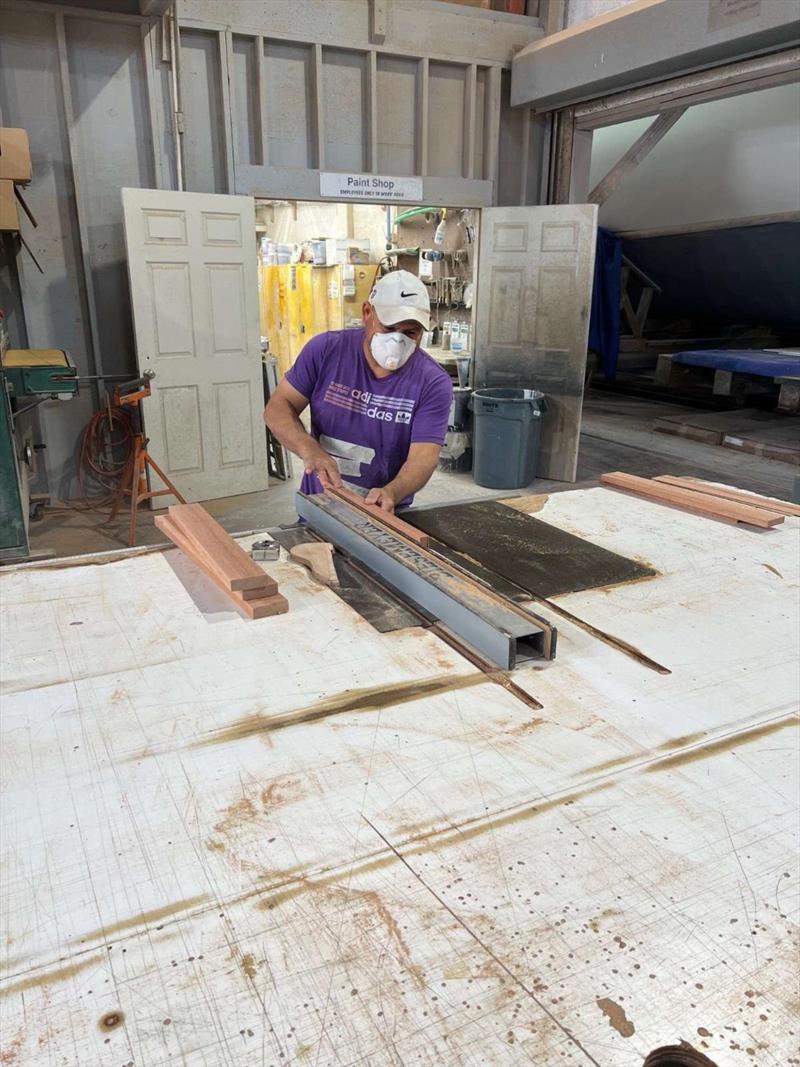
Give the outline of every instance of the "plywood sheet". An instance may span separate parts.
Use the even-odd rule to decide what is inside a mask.
[[[407,519],[439,541],[466,557],[468,563],[477,564],[537,596],[548,597],[574,591],[652,577],[655,570],[638,560],[625,557],[565,532],[549,523],[522,513],[499,502],[491,501],[433,508],[407,513]]]

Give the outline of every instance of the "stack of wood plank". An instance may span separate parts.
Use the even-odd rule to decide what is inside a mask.
[[[800,516],[800,506],[725,486],[720,486],[704,482],[698,479],[663,475],[651,480],[619,472],[601,474],[600,483],[616,489],[620,489],[704,515],[763,528],[768,528],[783,522],[786,516]]]
[[[168,515],[155,517],[155,525],[219,587],[243,613],[254,620],[288,611],[288,602],[278,591],[277,583],[261,568],[199,504],[184,504],[169,507]]]

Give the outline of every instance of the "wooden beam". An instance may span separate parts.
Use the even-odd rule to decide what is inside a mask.
[[[277,584],[233,539],[199,504],[172,505],[169,509],[170,524],[178,527],[195,549],[198,564],[206,571],[206,559],[212,577],[217,576],[230,592],[262,587],[271,593],[277,592]]]
[[[160,17],[167,12],[173,0],[139,0],[139,8],[141,16],[152,17]]]
[[[774,526],[784,521],[784,515],[714,497],[655,481],[619,472],[601,474],[600,480],[602,484],[611,488],[624,490],[631,493],[711,517],[766,528]]]
[[[545,34],[548,35],[563,31],[566,11],[566,0],[540,0],[538,16]]]
[[[88,312],[90,351],[92,372],[99,380],[92,383],[96,407],[100,407],[101,397],[106,394],[100,388],[105,379],[99,331],[97,303],[88,229],[90,212],[83,195],[73,98],[72,93],[64,15],[58,12],[55,16],[56,41],[62,105],[67,136],[67,144],[69,156],[69,173],[71,180],[78,228],[81,276],[80,288]]]
[[[589,194],[588,202],[602,205],[671,129],[688,108],[678,107],[664,112],[657,117]]]
[[[573,125],[573,137],[572,154],[570,170],[569,203],[578,204],[587,202],[590,185],[591,153],[592,153],[593,135],[592,131],[582,131]]]
[[[800,49],[792,48],[777,53],[760,56],[723,66],[718,66],[651,85],[626,90],[576,105],[576,125],[582,129],[594,129],[654,114],[677,105],[694,105],[700,102],[742,94],[800,80]]]
[[[487,133],[483,147],[483,172],[488,180],[494,183],[492,202],[497,203],[497,185],[500,131],[500,119],[502,104],[502,72],[500,68],[493,67],[488,70],[486,77],[486,95],[485,104],[486,126]]]
[[[258,157],[262,166],[268,165],[267,91],[266,86],[266,62],[264,50],[264,39],[262,35],[256,35],[254,39],[256,86],[255,90],[256,102],[256,136]]]
[[[316,169],[323,170],[325,165],[324,98],[322,47],[318,42],[312,45],[312,101],[313,127],[315,138]]]
[[[226,179],[226,192],[230,194],[235,193],[235,177],[236,157],[238,150],[234,111],[232,104],[231,73],[232,69],[232,34],[229,29],[217,34],[222,104],[222,121],[220,125],[222,130]]]
[[[557,111],[554,117],[554,136],[551,149],[552,174],[549,192],[549,204],[569,204],[570,189],[572,178],[572,159],[574,139],[574,111],[571,107]]]
[[[417,174],[425,176],[428,170],[428,142],[429,120],[429,57],[423,57],[418,60],[417,71],[415,139],[415,156],[417,168]]]
[[[364,498],[352,490],[345,488],[327,490],[328,494],[357,509],[368,516],[371,520],[388,528],[394,533],[399,535],[421,547],[427,547],[430,542],[429,536],[404,521],[397,516],[386,511],[375,505],[367,505]]]
[[[163,133],[161,121],[161,110],[159,106],[157,84],[158,76],[154,53],[156,37],[160,27],[159,22],[145,23],[140,26],[143,63],[145,72],[145,90],[150,126],[150,138],[151,158],[155,188],[164,188],[166,184],[162,164],[162,155]]]
[[[285,597],[276,592],[272,593],[265,591],[263,596],[245,599],[244,592],[232,592],[215,571],[206,568],[196,554],[194,544],[185,536],[181,527],[167,516],[162,515],[155,518],[155,524],[184,554],[196,564],[206,576],[211,581],[227,596],[236,607],[251,619],[258,619],[288,612],[288,603]]]
[[[789,222],[800,222],[800,210],[754,216],[746,216],[739,218],[714,220],[671,227],[654,228],[654,229],[616,231],[618,236],[626,240],[630,240],[666,236],[678,236],[697,233],[703,233],[717,230],[741,228],[765,225],[772,225]]]
[[[789,516],[800,517],[800,505],[759,495],[731,487],[715,485],[694,478],[663,475],[656,477],[656,481],[676,486],[690,490]]]
[[[629,269],[632,273],[636,275],[639,280],[643,285],[648,287],[660,294],[662,291],[661,287],[656,283],[642,270],[625,255],[621,256],[623,265]]]
[[[519,173],[518,202],[521,206],[527,204],[528,174],[530,162],[531,109],[523,109],[522,114],[522,128],[518,151],[518,169]]]
[[[369,0],[369,32],[370,42],[374,44],[384,44],[387,37],[389,16],[388,7],[388,0]]]
[[[366,103],[366,138],[365,153],[366,171],[373,173],[378,173],[378,156],[377,107],[377,53],[371,49],[367,54]]]
[[[464,144],[462,173],[464,177],[470,179],[474,177],[475,163],[476,128],[477,64],[471,64],[467,69],[467,73],[465,81],[464,136]]]

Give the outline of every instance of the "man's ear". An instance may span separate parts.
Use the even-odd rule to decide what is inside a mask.
[[[369,320],[372,308],[369,302],[364,302],[362,305],[362,320],[365,326],[366,326]]]

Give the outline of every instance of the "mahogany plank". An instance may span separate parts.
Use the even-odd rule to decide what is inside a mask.
[[[713,485],[694,478],[663,475],[655,477],[657,481],[713,496],[768,510],[786,516],[800,516],[800,506],[789,502],[777,500],[739,490],[733,487]]]
[[[274,595],[278,590],[277,583],[268,575],[261,568],[199,504],[172,505],[169,509],[169,519],[179,527],[186,538],[191,542],[230,591],[264,588]],[[204,570],[209,570],[205,564],[200,563]]]
[[[362,497],[351,489],[343,488],[326,490],[329,494],[358,509],[369,516],[371,520],[377,522],[421,547],[428,547],[430,542],[429,535],[417,529],[397,516],[386,511],[375,505],[367,505]]]
[[[270,596],[275,595],[275,584],[272,580],[270,583],[257,587],[249,588],[236,591],[237,595],[241,596],[244,601],[251,601]]]
[[[784,521],[784,516],[757,508],[734,503],[720,498],[712,498],[703,494],[620,472],[601,474],[600,480],[602,484],[702,514],[739,523],[744,523],[764,528],[772,527]]]
[[[259,619],[288,612],[289,608],[288,602],[284,596],[278,593],[270,596],[254,600],[237,602],[238,606],[253,619]],[[234,593],[231,598],[235,600],[242,594]]]
[[[243,591],[231,591],[213,569],[207,570],[200,557],[195,551],[194,543],[184,535],[183,531],[169,516],[156,516],[155,525],[179,548],[203,570],[207,577],[225,593],[234,605],[252,619],[257,619],[288,612],[288,601],[279,593],[266,594],[252,599],[245,599]]]

